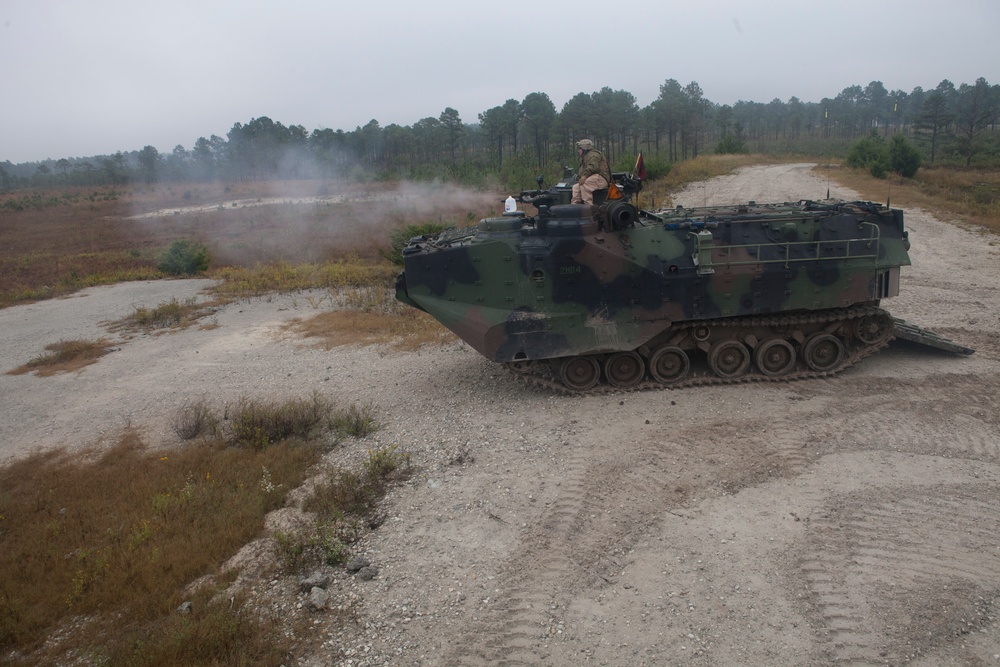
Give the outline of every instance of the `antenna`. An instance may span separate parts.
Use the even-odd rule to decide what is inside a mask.
[[[887,200],[886,207],[887,209],[891,208],[890,204],[891,198],[891,184],[888,184],[887,187],[888,188],[887,195]]]
[[[831,164],[827,163],[827,183],[828,187],[827,188],[826,199],[829,200],[830,198],[830,165]]]

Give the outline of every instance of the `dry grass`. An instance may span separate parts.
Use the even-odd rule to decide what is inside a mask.
[[[1000,233],[1000,171],[996,170],[922,167],[914,178],[907,179],[894,175],[887,179],[876,179],[866,171],[825,165],[816,169],[824,175],[828,175],[838,183],[857,191],[865,199],[884,202],[889,199],[893,207],[904,208],[920,208],[934,212],[944,220],[956,220],[985,228],[995,233]]]
[[[199,616],[180,624],[171,616],[183,600],[183,588],[202,575],[217,573],[218,566],[261,531],[265,513],[283,505],[287,491],[297,486],[322,452],[316,447],[285,443],[258,450],[233,448],[220,441],[206,441],[171,452],[148,452],[136,431],[127,431],[116,444],[104,451],[42,453],[17,461],[0,471],[0,652],[16,647],[43,662],[59,661],[49,648],[63,655],[75,649],[104,655],[107,637],[122,637],[121,629],[143,641],[124,652],[148,654],[156,644],[178,647],[184,634],[203,633],[203,644],[189,649],[202,654],[186,664],[250,664],[262,644],[250,642],[247,655],[234,663],[224,657],[241,649],[226,643],[244,634],[259,635],[264,627],[239,609],[200,607]],[[41,649],[46,638],[56,633],[63,637],[58,646]],[[128,664],[177,664],[170,661],[142,659]]]
[[[392,481],[405,478],[411,471],[411,463],[409,455],[399,449],[396,444],[386,448],[369,451],[367,460],[360,473],[341,471],[329,481],[318,486],[304,504],[304,509],[316,513],[321,523],[337,522],[350,515],[365,516],[384,494],[388,484]]]
[[[380,285],[341,290],[333,300],[339,305],[338,309],[325,311],[306,319],[296,318],[285,325],[285,330],[303,337],[314,339],[317,345],[326,350],[345,345],[369,345],[376,344],[389,345],[398,350],[413,350],[425,345],[440,344],[456,340],[455,336],[428,314],[400,303],[394,299],[393,292]]]
[[[11,375],[18,375],[33,372],[39,376],[46,377],[61,373],[74,372],[96,362],[99,358],[112,351],[112,346],[108,340],[102,338],[94,341],[82,340],[64,340],[44,346],[48,353],[37,356],[21,366],[7,372]]]
[[[465,220],[486,217],[496,206],[495,197],[466,195],[461,198],[429,197],[415,204],[413,198],[400,196],[398,183],[335,187],[361,201],[319,204],[290,203],[262,206],[230,205],[234,198],[254,202],[281,195],[304,197],[329,194],[333,184],[321,182],[289,182],[219,187],[136,187],[102,190],[21,191],[0,196],[0,291],[0,307],[62,295],[90,286],[163,277],[156,267],[161,253],[177,240],[191,240],[206,246],[212,259],[210,273],[225,267],[253,268],[276,264],[319,266],[350,258],[376,265],[382,263],[381,251],[387,248],[391,228],[431,220]],[[199,205],[197,212],[175,214],[172,210]],[[131,217],[152,212],[154,216],[138,219]]]
[[[108,329],[114,332],[149,332],[155,330],[182,330],[198,322],[204,317],[214,314],[219,307],[226,303],[226,299],[221,298],[206,302],[199,302],[194,298],[187,299],[182,302],[174,298],[167,302],[162,303],[152,308],[136,307],[134,313],[118,321],[107,323]]]
[[[341,288],[391,284],[398,270],[385,261],[371,261],[354,257],[318,264],[304,264],[294,265],[284,261],[252,267],[228,267],[220,270],[215,274],[224,281],[215,289],[216,293],[226,297],[246,298],[278,292],[288,292],[311,289],[324,289],[337,290]]]
[[[149,451],[136,431],[127,429],[113,446],[73,452],[57,451],[36,454],[0,470],[0,653],[26,664],[55,664],[81,657],[85,664],[130,665],[286,665],[291,650],[285,633],[296,618],[273,618],[231,586],[237,573],[219,570],[229,557],[262,532],[265,514],[285,505],[287,494],[299,486],[321,458],[325,447],[298,436],[315,436],[318,424],[344,435],[365,435],[377,428],[372,405],[339,409],[314,395],[313,400],[282,403],[241,401],[237,422],[249,408],[255,417],[244,425],[294,422],[291,436],[260,447],[261,439],[247,443],[235,437],[236,430],[221,432],[215,411],[201,400],[180,408],[203,438],[175,450]],[[351,498],[353,502],[321,517],[313,535],[275,537],[278,557],[293,556],[298,566],[313,562],[314,555],[330,565],[344,561],[365,517],[371,516],[391,482],[409,468],[409,456],[394,447],[371,451],[359,474],[334,469],[318,488],[323,497]],[[183,601],[192,601],[191,612],[183,615],[176,611]],[[191,593],[192,581],[209,581]]]
[[[261,449],[273,443],[292,438],[307,440],[331,431],[338,437],[362,437],[378,429],[374,406],[370,404],[360,406],[354,404],[339,410],[329,400],[314,391],[312,398],[271,401],[242,398],[233,405],[225,407],[222,417],[205,399],[190,400],[184,403],[174,416],[174,431],[183,441],[198,438],[224,438],[232,445]]]

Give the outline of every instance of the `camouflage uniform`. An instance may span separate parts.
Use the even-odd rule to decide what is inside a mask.
[[[581,164],[578,175],[578,183],[573,186],[572,202],[576,204],[593,204],[593,191],[607,188],[611,180],[611,171],[605,156],[594,148],[592,141],[585,139],[577,142],[577,147],[584,151],[581,157]]]

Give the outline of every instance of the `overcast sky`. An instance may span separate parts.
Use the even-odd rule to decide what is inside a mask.
[[[453,106],[466,123],[476,122],[479,112],[534,92],[546,92],[559,110],[574,94],[608,88],[632,92],[641,107],[655,99],[664,80],[696,81],[711,102],[789,100],[818,101],[852,85],[880,80],[888,90],[935,87],[944,78],[958,85],[984,77],[991,84],[1000,83],[1000,0],[701,0],[547,1],[346,0],[0,0],[0,161],[21,162],[138,150],[149,143],[165,154],[179,144],[190,150],[200,136],[225,135],[234,123],[265,115],[286,125],[352,130],[371,121],[409,125]]]

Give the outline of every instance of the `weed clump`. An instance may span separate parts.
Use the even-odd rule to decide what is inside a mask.
[[[208,250],[204,245],[189,240],[180,240],[173,243],[161,256],[157,268],[162,272],[169,275],[192,275],[206,271],[210,261]]]
[[[227,407],[221,419],[204,398],[187,402],[176,412],[173,422],[174,431],[182,440],[191,440],[200,437],[220,437],[237,446],[260,449],[290,438],[308,440],[330,430],[338,437],[362,437],[379,429],[373,403],[353,404],[345,408],[336,408],[331,401],[315,392],[309,399],[296,399],[285,401],[267,401],[242,398],[233,406]]]
[[[337,411],[331,418],[331,427],[340,434],[355,437],[363,437],[378,430],[378,425],[373,404],[368,403],[361,406],[352,403],[348,408]]]
[[[183,440],[190,440],[204,436],[215,437],[219,435],[219,420],[205,399],[200,399],[185,402],[175,415],[173,422],[174,433]]]
[[[289,438],[307,439],[319,430],[329,427],[334,409],[332,403],[315,392],[309,400],[298,399],[282,402],[272,402],[243,399],[237,403],[230,418],[229,429],[232,441],[236,444],[254,449],[263,449],[276,442]]]
[[[341,471],[324,484],[319,485],[303,506],[306,511],[316,512],[322,522],[341,521],[351,515],[364,517],[377,500],[384,494],[390,481],[403,478],[410,472],[410,455],[402,451],[395,444],[388,447],[369,451],[360,473]]]
[[[50,344],[45,346],[46,353],[36,356],[23,365],[7,372],[8,374],[16,375],[34,372],[40,376],[50,376],[55,374],[72,372],[94,363],[101,357],[111,352],[112,346],[108,340],[102,338],[95,340],[65,340]]]
[[[111,323],[110,330],[116,332],[132,332],[143,331],[148,332],[159,329],[184,329],[215,311],[222,301],[198,302],[196,298],[191,297],[180,301],[175,298],[151,308],[143,306],[134,307],[134,313],[120,320]]]
[[[327,481],[319,485],[304,503],[303,510],[317,514],[317,523],[312,531],[304,535],[280,533],[274,535],[279,556],[287,571],[302,571],[317,564],[334,565],[344,564],[349,554],[349,546],[363,533],[364,529],[377,527],[381,522],[376,509],[392,481],[404,479],[410,472],[410,455],[402,451],[394,444],[389,447],[370,450],[359,472],[340,470],[331,475]]]

